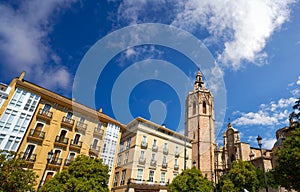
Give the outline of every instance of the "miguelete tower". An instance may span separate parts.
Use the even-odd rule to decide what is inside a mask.
[[[198,69],[194,85],[194,89],[188,93],[186,100],[186,110],[185,129],[185,133],[189,138],[193,139],[192,146],[192,165],[201,170],[203,175],[206,176],[209,180],[213,181],[214,175],[214,152],[216,145],[215,131],[214,112],[214,99],[212,94],[210,90],[205,87],[202,79],[202,75],[200,69]]]

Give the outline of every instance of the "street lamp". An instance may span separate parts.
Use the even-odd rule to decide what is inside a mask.
[[[258,134],[257,141],[260,148],[260,150],[262,162],[263,171],[264,175],[264,179],[266,192],[268,192],[268,188],[266,175],[264,163],[262,150],[261,146],[262,148],[262,137],[259,135]]]
[[[42,185],[43,179],[46,171],[48,167],[48,165],[50,161],[51,160],[53,155],[53,151],[52,150],[48,152],[47,159],[46,167],[45,168],[41,179],[39,184],[37,192],[38,190],[39,192],[39,190]]]

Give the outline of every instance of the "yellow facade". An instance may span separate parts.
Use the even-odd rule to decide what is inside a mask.
[[[99,111],[94,110],[79,103],[31,83],[22,79],[25,75],[23,72],[20,77],[13,80],[10,84],[11,90],[6,100],[0,110],[0,116],[3,114],[16,89],[22,89],[40,96],[40,100],[32,117],[17,152],[20,158],[25,159],[27,163],[38,175],[37,183],[43,184],[45,180],[51,178],[55,173],[59,172],[68,167],[70,161],[80,154],[87,155],[93,157],[101,158],[101,155],[104,151],[104,139],[108,130],[114,128],[119,131],[115,134],[114,149],[118,150],[121,134],[122,124]],[[114,167],[115,163],[107,161],[113,166],[110,166],[110,174],[114,176]],[[53,155],[47,166],[47,154],[52,150]],[[111,176],[109,185],[111,185],[113,177]],[[112,159],[116,159],[116,152]]]
[[[177,177],[185,167],[186,162],[186,168],[191,168],[191,152],[192,148],[191,139],[188,138],[178,133],[139,117],[135,119],[135,120],[128,124],[122,135],[116,166],[115,175],[113,183],[113,191],[136,191],[141,190],[162,191],[166,191],[168,185],[176,175]],[[185,148],[186,150],[186,159],[185,156]]]

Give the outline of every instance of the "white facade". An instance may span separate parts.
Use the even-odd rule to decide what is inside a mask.
[[[3,104],[8,97],[8,95],[11,89],[12,88],[6,85],[7,84],[0,83],[0,108],[1,108]]]
[[[114,162],[118,140],[118,139],[120,128],[119,126],[109,123],[108,123],[104,139],[103,149],[101,149],[101,159],[103,160],[103,164],[108,165],[109,167],[109,175],[111,175],[112,170]]]
[[[40,96],[27,91],[20,88],[17,88],[12,97],[10,101],[0,119],[0,150],[17,151],[18,148],[31,120],[39,102]]]

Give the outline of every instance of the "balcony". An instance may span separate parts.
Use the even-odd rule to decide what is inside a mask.
[[[179,153],[177,152],[175,152],[175,157],[178,158],[179,157]]]
[[[55,139],[55,144],[59,146],[66,147],[68,144],[69,138],[62,137],[58,135],[57,135]]]
[[[99,146],[95,146],[91,145],[89,150],[90,154],[91,154],[98,157],[98,156],[100,152],[100,147]]]
[[[45,110],[41,108],[40,108],[37,115],[37,118],[39,118],[48,122],[50,122],[51,118],[52,120],[53,112],[48,111],[50,110]]]
[[[61,125],[71,129],[73,128],[74,124],[75,121],[72,119],[67,117],[63,117],[62,120]]]
[[[36,160],[36,154],[30,154],[32,155],[26,154],[23,152],[22,151],[19,155],[19,159],[24,160],[29,163],[34,163]]]
[[[143,149],[147,149],[148,145],[148,143],[144,141],[142,141],[141,144],[141,148]]]
[[[162,168],[165,169],[167,168],[168,164],[164,162],[162,164]]]
[[[34,141],[41,142],[44,140],[45,132],[36,130],[34,129],[30,129],[30,131],[28,135],[27,139],[30,139]]]
[[[79,121],[76,123],[76,130],[80,132],[85,133],[85,132],[87,128],[87,124]]]
[[[153,145],[152,147],[152,151],[155,152],[159,151],[158,150],[158,146],[157,145]]]
[[[71,149],[77,150],[75,149],[80,150],[82,146],[82,142],[80,141],[75,142],[72,138],[71,141],[69,148],[70,146],[70,150]]]
[[[101,127],[95,127],[94,131],[93,135],[94,133],[94,136],[99,138],[102,139],[104,131]]]
[[[168,155],[168,148],[164,148],[163,150],[163,154],[166,155]]]
[[[150,165],[150,166],[155,167],[156,167],[156,162],[158,161],[154,160],[151,160]]]
[[[174,166],[174,170],[178,170],[179,168],[179,166],[175,164]]]
[[[144,165],[145,165],[146,161],[146,158],[139,158],[139,164]]]
[[[62,162],[62,158],[53,158],[49,161],[48,165],[51,166],[51,165],[54,166],[61,166]]]

